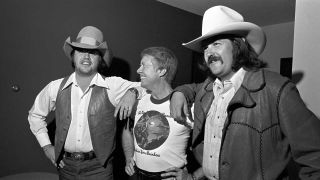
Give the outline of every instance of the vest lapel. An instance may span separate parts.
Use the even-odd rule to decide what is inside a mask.
[[[98,124],[98,118],[89,118],[93,116],[98,116],[99,114],[98,112],[100,111],[101,105],[105,104],[104,103],[103,101],[107,99],[107,97],[105,97],[104,89],[96,86],[93,86],[90,100],[88,108],[88,118],[90,129],[94,129]]]

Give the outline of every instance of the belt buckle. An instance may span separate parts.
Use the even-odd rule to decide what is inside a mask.
[[[72,154],[73,158],[73,159],[78,160],[84,160],[84,155],[78,152]]]

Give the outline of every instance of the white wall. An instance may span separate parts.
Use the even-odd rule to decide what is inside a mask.
[[[304,76],[300,83],[299,82],[297,86],[302,97],[305,102],[310,109],[320,118],[320,82],[319,78],[320,74],[320,54],[319,56],[320,48],[320,0],[296,0],[295,28],[294,39],[293,69],[293,73],[298,72],[302,72]]]
[[[293,55],[293,49],[294,27],[294,22],[289,22],[287,23],[278,24],[267,26],[262,27],[266,34],[267,38],[267,42],[266,47],[264,51],[261,55],[260,57],[268,63],[268,66],[270,70],[280,73],[280,58],[285,58],[294,56]]]

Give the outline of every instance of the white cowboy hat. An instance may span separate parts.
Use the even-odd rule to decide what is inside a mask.
[[[204,13],[202,25],[202,36],[191,41],[187,43],[181,44],[186,47],[199,52],[204,52],[201,44],[203,40],[207,39],[214,36],[224,34],[239,35],[245,38],[259,56],[265,48],[266,43],[266,39],[265,34],[262,29],[258,26],[252,23],[248,22],[244,22],[242,15],[230,8],[223,6],[215,6],[210,8]]]
[[[98,28],[91,26],[86,26],[80,30],[76,39],[73,43],[70,37],[67,38],[63,46],[63,49],[67,57],[71,60],[72,60],[71,53],[74,48],[93,49],[100,51],[102,55],[102,59],[105,61],[108,66],[110,66],[111,61],[111,57],[110,50],[108,47],[107,42],[103,40],[103,34]]]

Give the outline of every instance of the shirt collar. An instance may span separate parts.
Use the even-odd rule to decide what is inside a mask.
[[[92,81],[91,81],[89,86],[91,86],[95,85],[101,87],[103,87],[109,89],[109,87],[105,80],[106,77],[102,77],[98,72],[93,78]],[[69,77],[62,89],[62,90],[66,88],[71,84],[77,84],[75,77],[75,72],[73,72]]]
[[[223,83],[223,85],[231,83],[233,88],[235,88],[236,92],[239,89],[243,81],[246,71],[242,68],[240,68],[229,80],[225,80]],[[213,84],[213,87],[217,85],[222,85],[222,82],[217,78],[216,78]]]

